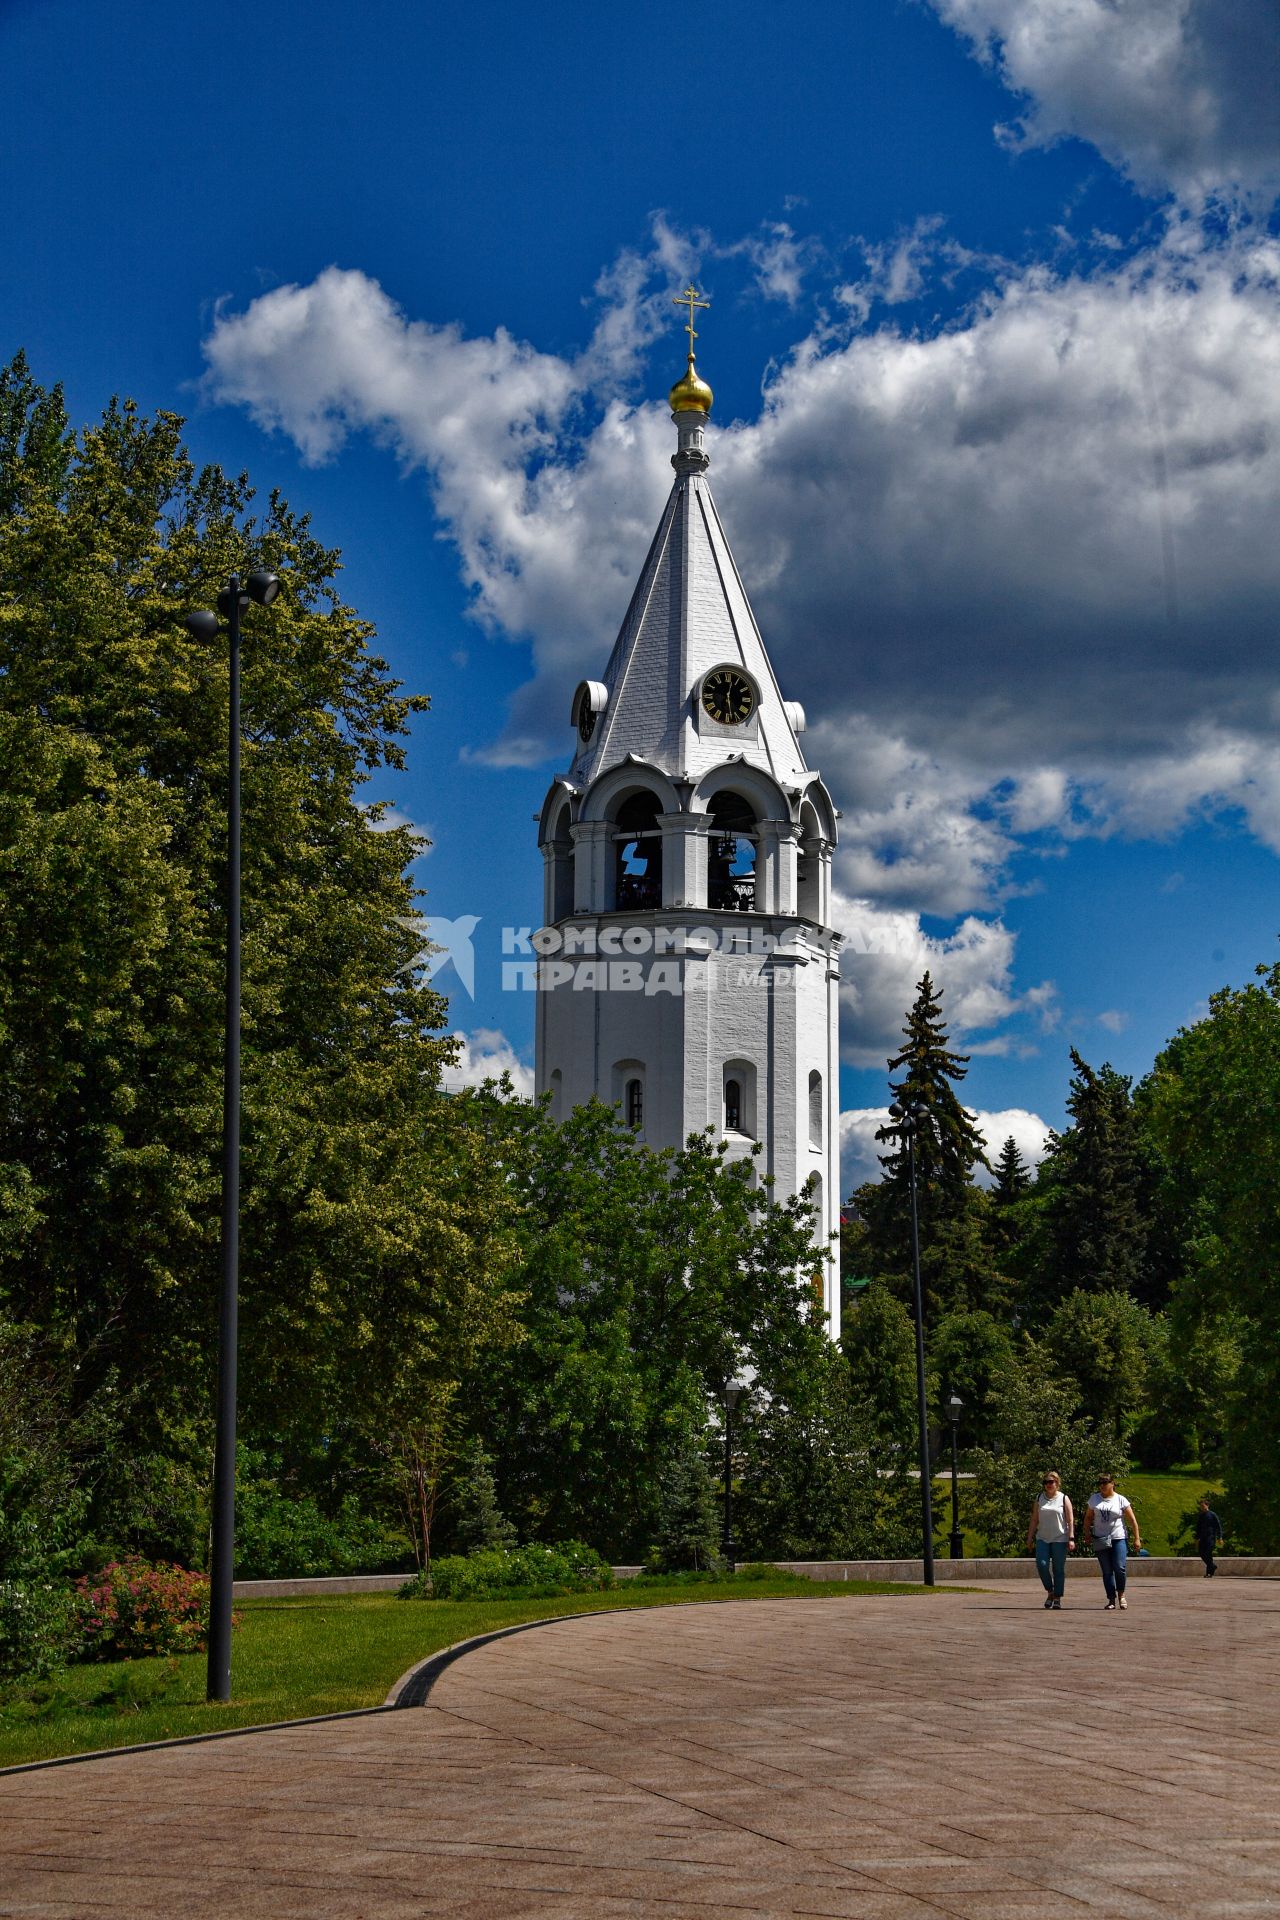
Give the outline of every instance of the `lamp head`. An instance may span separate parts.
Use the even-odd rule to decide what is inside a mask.
[[[735,1412],[745,1391],[744,1383],[735,1379],[728,1382],[724,1389],[724,1398],[727,1409],[730,1415]]]
[[[281,583],[278,575],[272,572],[263,570],[255,570],[248,575],[245,585],[250,598],[256,603],[264,607],[270,607],[277,598],[281,589]]]
[[[963,1408],[963,1403],[957,1394],[953,1392],[949,1397],[946,1404],[946,1412],[949,1420],[954,1424],[958,1424]]]
[[[204,642],[210,642],[217,637],[219,630],[219,622],[216,614],[208,610],[195,610],[184,616],[183,625],[197,639]]]

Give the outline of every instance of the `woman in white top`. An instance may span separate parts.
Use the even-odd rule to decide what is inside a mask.
[[[1027,1546],[1035,1549],[1037,1571],[1046,1591],[1045,1609],[1060,1609],[1064,1593],[1066,1557],[1074,1548],[1074,1519],[1071,1502],[1062,1489],[1060,1475],[1051,1469],[1044,1474],[1042,1491],[1033,1504],[1028,1525]]]
[[[1103,1577],[1107,1610],[1126,1609],[1127,1528],[1131,1533],[1133,1550],[1141,1551],[1140,1531],[1134,1510],[1126,1497],[1117,1492],[1113,1475],[1104,1474],[1099,1477],[1097,1491],[1089,1496],[1086,1522]]]

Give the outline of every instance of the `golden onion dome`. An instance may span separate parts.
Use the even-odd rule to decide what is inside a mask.
[[[689,354],[685,375],[670,389],[669,402],[673,413],[691,410],[709,414],[713,400],[713,390],[697,373],[693,353]]]

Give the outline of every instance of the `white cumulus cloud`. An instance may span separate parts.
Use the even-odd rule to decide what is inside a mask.
[[[853,1059],[877,1052],[910,1003],[914,969],[926,958],[952,986],[951,1014],[980,1052],[1013,1044],[997,1030],[1020,1014],[1046,1022],[1053,990],[1014,991],[1012,938],[993,914],[1008,891],[1011,856],[1029,839],[1042,857],[1083,835],[1170,835],[1197,818],[1229,811],[1280,852],[1280,701],[1274,659],[1274,608],[1280,598],[1280,300],[1280,242],[1245,222],[1222,237],[1184,214],[1155,246],[1087,273],[993,266],[979,298],[947,324],[909,333],[890,323],[802,333],[772,379],[758,417],[712,428],[713,483],[782,685],[811,715],[810,747],[844,811],[836,876],[843,896],[905,919],[909,939],[893,964],[851,967],[846,989]],[[626,385],[681,277],[708,255],[723,273],[781,274],[775,292],[788,299],[788,235],[766,229],[751,247],[687,240],[659,221],[646,251],[625,253],[598,281],[593,331],[576,359],[544,353],[503,330],[472,340],[455,325],[409,318],[367,274],[336,268],[218,315],[207,342],[206,393],[291,436],[307,460],[333,459],[349,433],[367,432],[427,478],[438,524],[454,542],[476,618],[493,633],[531,641],[535,675],[516,695],[503,733],[473,752],[498,764],[542,764],[568,756],[565,721],[571,687],[605,660],[670,483],[671,426],[663,404],[628,399]],[[929,272],[928,223],[877,269],[889,290]],[[919,914],[959,922],[949,939],[926,940]]]
[[[995,1031],[1017,1014],[1028,1015],[1038,1030],[1051,1024],[1056,1001],[1051,981],[1019,994],[1013,984],[1015,935],[1000,921],[967,914],[950,934],[935,936],[924,931],[918,914],[905,908],[891,908],[834,892],[832,921],[844,938],[840,954],[843,1057],[859,1067],[880,1067],[899,1047],[902,1028],[922,976],[927,970],[942,993],[943,1014],[953,1041],[976,1053],[1006,1052],[1013,1042]]]
[[[886,1149],[875,1137],[877,1129],[888,1123],[888,1107],[845,1110],[840,1117],[841,1170],[842,1192],[846,1197],[860,1185],[881,1177],[879,1154]],[[1013,1136],[1024,1162],[1034,1169],[1044,1157],[1050,1134],[1049,1126],[1037,1115],[1021,1107],[990,1111],[968,1109],[983,1140],[989,1161],[995,1162],[1005,1141]],[[991,1176],[979,1169],[979,1179],[983,1185],[991,1185]]]
[[[1280,119],[1275,102],[1280,67],[1280,11],[1271,0],[930,0],[934,8],[1025,102],[1021,119],[998,130],[1010,146],[1044,146],[1068,134],[1086,140],[1148,192],[1172,191],[1191,204],[1213,194],[1274,194],[1280,186]]]
[[[451,1036],[458,1044],[457,1062],[443,1071],[442,1083],[447,1091],[454,1092],[464,1088],[480,1086],[485,1080],[500,1078],[503,1073],[509,1074],[517,1094],[524,1098],[532,1098],[534,1089],[533,1070],[500,1030],[478,1028],[469,1033],[457,1029]]]

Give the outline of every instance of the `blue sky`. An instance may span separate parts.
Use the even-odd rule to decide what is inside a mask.
[[[692,275],[712,296],[699,362],[715,386],[712,485],[786,693],[809,711],[808,746],[846,812],[837,875],[847,931],[844,1100],[851,1176],[864,1166],[888,1048],[926,963],[973,1058],[967,1097],[1030,1147],[1062,1114],[1069,1045],[1140,1075],[1169,1033],[1275,949],[1280,811],[1276,502],[1280,463],[1277,26],[1270,0],[940,0],[642,8],[300,4],[107,10],[75,0],[0,0],[6,243],[0,269],[0,354],[21,346],[86,419],[115,391],[187,413],[193,452],[281,487],[345,553],[345,584],[404,681],[434,699],[389,799],[434,839],[420,870],[433,916],[477,915],[475,1000],[444,970],[470,1067],[530,1060],[530,1002],[500,990],[500,928],[536,919],[541,884],[531,816],[568,749],[568,693],[605,661],[670,477],[664,393],[682,358],[673,292]]]

